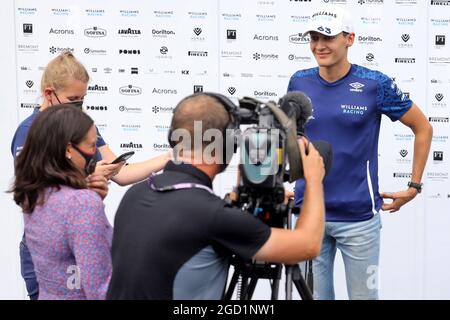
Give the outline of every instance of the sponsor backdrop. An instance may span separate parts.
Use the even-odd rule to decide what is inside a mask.
[[[168,150],[167,134],[174,106],[183,97],[194,92],[218,91],[232,98],[251,96],[264,100],[278,100],[286,91],[289,78],[296,70],[316,66],[309,49],[309,38],[301,36],[313,9],[325,3],[341,5],[353,13],[356,30],[355,44],[350,51],[351,61],[383,72],[394,78],[400,88],[422,108],[434,127],[434,137],[424,181],[425,187],[423,194],[397,214],[383,214],[383,228],[380,281],[382,298],[450,298],[449,249],[450,242],[446,230],[450,223],[448,212],[450,198],[448,158],[449,154],[450,54],[447,38],[450,30],[450,1],[440,0],[423,1],[411,0],[331,0],[215,1],[207,0],[185,1],[180,0],[166,1],[42,1],[18,0],[14,2],[17,79],[17,107],[19,121],[28,116],[40,100],[40,77],[47,62],[64,50],[70,50],[84,63],[91,76],[84,108],[95,120],[100,132],[116,154],[131,150],[136,151],[133,161],[142,160]],[[384,119],[379,148],[381,191],[404,190],[409,180],[413,156],[413,134],[409,129]],[[235,180],[236,166],[232,165],[215,183],[216,191],[222,194],[228,191]],[[125,189],[111,185],[111,194],[106,201],[108,216],[112,222],[115,210]],[[346,298],[341,262],[336,265],[337,297]],[[256,294],[264,299],[268,287],[262,287]]]

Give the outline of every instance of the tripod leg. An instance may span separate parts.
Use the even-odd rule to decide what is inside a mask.
[[[292,266],[285,265],[286,277],[286,284],[285,288],[286,292],[286,296],[285,299],[288,300],[292,300],[292,285],[293,279],[292,272]]]
[[[251,300],[255,290],[258,280],[258,278],[256,277],[252,277],[249,285],[248,288],[246,295],[246,300]]]
[[[228,288],[225,294],[224,299],[225,300],[231,300],[233,293],[236,287],[236,285],[239,279],[239,275],[240,273],[236,268],[235,270],[231,280]]]
[[[248,287],[249,283],[248,284],[249,278],[246,274],[246,276],[242,275],[241,280],[241,286],[239,291],[238,298],[240,300],[246,300],[246,296],[248,291]]]
[[[300,269],[298,265],[294,266],[292,266],[293,278],[293,282],[297,289],[303,301],[304,300],[313,300],[313,296],[310,290],[302,276]]]

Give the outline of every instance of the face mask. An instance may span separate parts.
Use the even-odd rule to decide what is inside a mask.
[[[83,100],[79,100],[79,101],[68,102],[65,104],[70,105],[79,109],[82,110],[82,106],[84,101]]]
[[[91,153],[93,154],[88,154],[82,151],[76,146],[73,144],[72,143],[72,147],[79,152],[81,156],[85,159],[85,165],[84,170],[87,175],[89,175],[93,173],[95,171],[96,165],[97,160],[94,158],[96,153],[97,152]]]
[[[69,101],[64,104],[69,105],[70,105],[75,107],[81,110],[84,101],[83,100],[79,100],[77,101]],[[61,102],[55,91],[53,91],[54,94],[59,104],[61,104]]]

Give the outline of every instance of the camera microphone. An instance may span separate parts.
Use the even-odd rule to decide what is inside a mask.
[[[280,107],[290,119],[296,119],[297,125],[297,135],[304,135],[305,131],[305,125],[312,117],[312,103],[309,97],[300,91],[290,91],[280,99],[279,102]]]

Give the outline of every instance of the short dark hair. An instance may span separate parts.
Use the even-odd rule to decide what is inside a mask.
[[[86,113],[75,107],[63,104],[50,107],[41,112],[33,122],[29,130],[26,141],[21,152],[16,159],[15,168],[15,180],[11,192],[13,193],[15,202],[22,207],[23,213],[32,213],[36,206],[43,203],[42,193],[49,187],[55,187],[58,191],[61,184],[77,189],[86,188],[85,175],[65,156],[68,143],[77,144],[83,140],[94,122]]]
[[[225,108],[219,100],[211,96],[204,94],[195,94],[184,99],[177,105],[171,123],[171,132],[177,129],[184,129],[188,131],[191,137],[194,137],[194,121],[201,121],[202,125],[202,136],[208,129],[217,129],[224,132],[230,120],[230,116]],[[191,138],[191,150],[194,150],[194,142]],[[204,141],[203,140],[203,148],[210,142]]]

